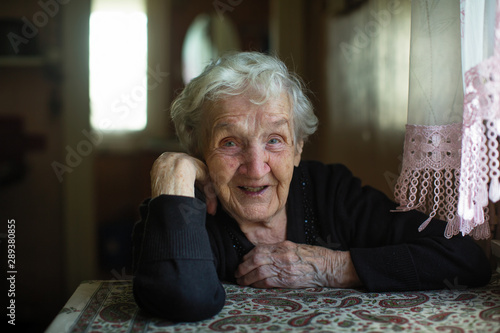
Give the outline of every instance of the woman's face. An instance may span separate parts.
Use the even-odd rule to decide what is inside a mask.
[[[238,96],[230,96],[213,104],[205,119],[207,140],[204,151],[204,155],[217,195],[225,210],[240,223],[262,222],[267,223],[278,217],[283,217],[294,166],[299,164],[302,144],[295,146],[293,136],[293,121],[287,95],[283,94],[280,98],[270,99],[266,104],[258,105],[251,102],[252,94],[245,94]]]

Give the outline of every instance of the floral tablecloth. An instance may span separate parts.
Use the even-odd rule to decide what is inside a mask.
[[[276,289],[257,289],[226,284],[227,299],[225,307],[218,315],[210,319],[195,323],[174,323],[150,316],[139,310],[133,299],[131,281],[89,281],[83,282],[47,330],[48,333],[75,332],[260,332],[264,331],[287,332],[347,332],[362,331],[379,332],[383,330],[421,332],[500,332],[500,276],[496,273],[487,287],[475,289],[467,289],[454,281],[446,281],[449,289],[423,292],[387,293],[372,293],[349,289],[313,288],[296,290]]]

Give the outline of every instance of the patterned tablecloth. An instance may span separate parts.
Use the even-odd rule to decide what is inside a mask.
[[[226,284],[227,299],[225,307],[218,315],[210,319],[195,323],[174,323],[150,316],[139,310],[133,299],[131,281],[87,281],[82,283],[46,331],[50,333],[73,332],[257,332],[265,331],[286,332],[327,332],[362,331],[379,332],[383,330],[396,331],[429,332],[500,332],[500,276],[496,273],[489,285],[483,288],[467,289],[454,281],[446,281],[450,289],[422,292],[386,293],[371,293],[349,289],[313,288],[296,290],[276,289],[257,289]]]

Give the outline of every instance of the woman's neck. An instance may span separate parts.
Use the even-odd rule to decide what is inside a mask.
[[[270,221],[258,222],[250,222],[242,223],[238,222],[240,228],[245,235],[249,241],[255,245],[260,244],[273,244],[285,241],[286,240],[287,218],[285,209],[284,209]]]

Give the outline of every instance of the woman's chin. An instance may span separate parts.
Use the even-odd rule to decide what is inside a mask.
[[[266,223],[273,222],[274,218],[278,216],[279,209],[270,209],[269,204],[262,208],[262,205],[252,205],[243,207],[230,211],[228,211],[231,216],[236,219],[239,224],[247,224]]]

